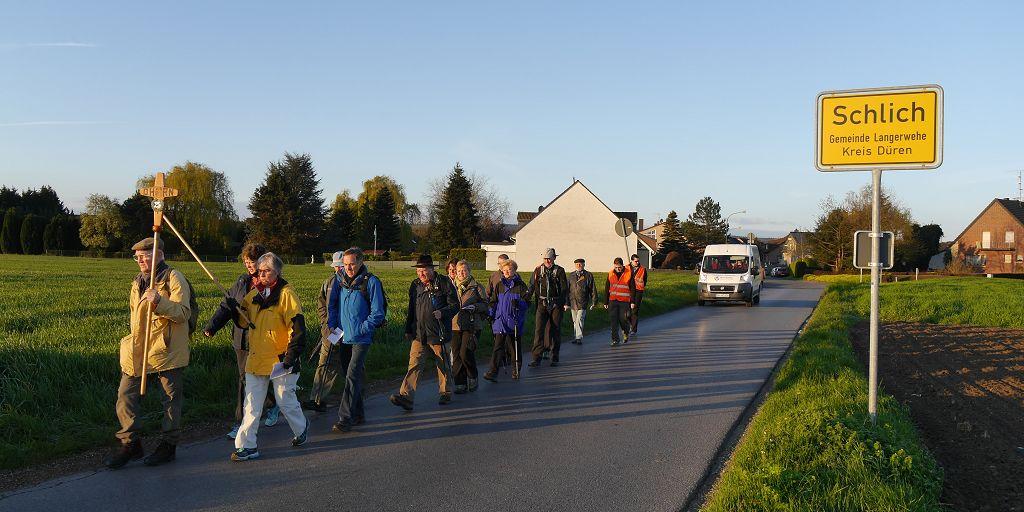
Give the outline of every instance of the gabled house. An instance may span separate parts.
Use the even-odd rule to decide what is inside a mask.
[[[963,260],[970,264],[981,266],[986,273],[1024,273],[1024,253],[1016,243],[1024,234],[1024,202],[1007,198],[997,199],[990,202],[972,222],[954,240],[950,248],[952,258]]]
[[[515,243],[482,243],[480,247],[486,251],[486,268],[494,271],[497,267],[497,257],[504,253],[519,263],[521,270],[530,270],[540,263],[543,251],[549,247],[555,248],[558,255],[557,263],[571,271],[574,259],[581,258],[586,260],[587,268],[595,273],[605,271],[610,268],[615,257],[621,257],[627,262],[631,254],[637,254],[645,266],[650,267],[652,257],[657,248],[655,242],[650,238],[635,232],[624,238],[616,233],[615,227],[620,218],[628,219],[634,226],[639,226],[641,221],[635,212],[615,212],[580,181],[576,180],[547,205],[534,212],[521,212],[516,216],[520,227],[511,237]]]

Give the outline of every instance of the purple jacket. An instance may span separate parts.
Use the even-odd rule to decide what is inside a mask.
[[[492,329],[494,334],[512,334],[518,331],[522,335],[529,303],[524,299],[527,295],[527,286],[518,274],[514,274],[511,279],[502,278],[495,286],[495,292],[489,298],[490,307],[489,312],[493,320]]]

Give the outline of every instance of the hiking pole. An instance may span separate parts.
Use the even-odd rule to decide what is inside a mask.
[[[160,241],[160,232],[162,228],[164,199],[178,195],[178,190],[164,186],[164,173],[156,173],[153,186],[140,188],[138,194],[153,198],[152,202],[154,221],[152,227],[153,233],[153,246],[150,261],[150,290],[155,290],[156,265],[156,259]],[[142,358],[142,365],[140,389],[140,396],[145,395],[146,389],[149,342],[154,305],[151,303],[147,305],[147,311]]]
[[[168,226],[194,258],[197,263],[221,290],[225,298],[232,298],[227,290],[209,270],[201,260],[194,250],[176,228],[168,217],[164,216],[164,220]],[[247,325],[251,325],[250,320],[239,305],[236,310],[240,317],[244,320]]]

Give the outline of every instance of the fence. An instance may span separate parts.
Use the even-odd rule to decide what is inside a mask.
[[[134,255],[134,251],[119,251],[113,252],[91,251],[75,251],[51,250],[43,254],[50,256],[121,259],[131,259]],[[293,265],[308,264],[314,264],[319,263],[309,257],[298,256],[278,255],[285,264]],[[199,255],[203,262],[239,262],[238,256],[212,255]],[[190,253],[184,252],[182,253],[165,253],[165,259],[171,261],[192,261],[193,259]]]

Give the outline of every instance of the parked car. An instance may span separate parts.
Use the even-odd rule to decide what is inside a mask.
[[[772,267],[770,275],[774,277],[789,277],[790,273],[788,266],[780,266],[776,267]]]

